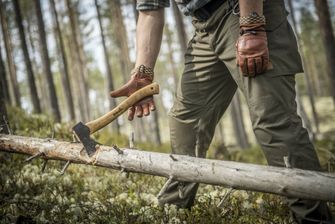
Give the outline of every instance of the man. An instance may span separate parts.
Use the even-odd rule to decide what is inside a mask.
[[[185,154],[191,156],[204,157],[212,139],[216,125],[227,108],[238,87],[243,93],[248,105],[255,135],[264,152],[269,165],[278,166],[284,166],[283,158],[288,157],[291,166],[304,169],[320,170],[320,165],[314,149],[298,115],[295,100],[295,74],[302,72],[301,60],[297,49],[296,40],[291,28],[287,21],[287,13],[283,0],[176,0],[183,13],[192,16],[195,33],[187,48],[185,55],[185,68],[175,98],[174,105],[170,112],[170,129],[172,152],[178,154]],[[153,70],[160,48],[164,23],[164,7],[169,6],[169,0],[138,0],[139,17],[137,25],[137,55],[136,64],[129,82],[119,89],[111,93],[112,97],[128,96],[138,89],[151,83],[154,78]],[[325,202],[289,198],[288,202],[294,218],[299,223],[332,223],[331,214]],[[158,199],[160,204],[174,204],[181,208],[190,208],[193,204],[198,187],[198,183],[189,183],[172,181]],[[156,108],[151,97],[140,102],[128,111],[128,119],[132,120],[135,114],[140,117],[149,115]]]

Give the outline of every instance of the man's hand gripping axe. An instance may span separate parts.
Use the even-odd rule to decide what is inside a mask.
[[[132,106],[144,98],[159,93],[159,86],[156,82],[146,86],[138,90],[132,94],[111,111],[100,117],[96,119],[85,124],[81,122],[78,123],[72,128],[73,132],[77,138],[84,146],[88,155],[91,157],[96,152],[96,148],[97,142],[90,138],[90,135],[101,129],[110,123]]]

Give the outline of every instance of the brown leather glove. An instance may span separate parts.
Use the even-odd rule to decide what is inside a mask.
[[[153,79],[153,74],[154,73],[150,74],[145,73],[143,67],[141,67],[142,65],[132,71],[132,75],[129,81],[119,89],[110,92],[111,97],[115,98],[125,96],[129,96],[136,91],[152,83]],[[138,117],[147,116],[151,113],[149,112],[155,110],[155,106],[152,95],[143,99],[135,104],[135,105],[128,109],[128,120],[133,120],[136,111],[137,118]]]
[[[237,41],[236,45],[237,53],[236,51],[237,64],[240,68],[241,71],[244,76],[248,76],[252,77],[258,74],[260,74],[266,71],[269,63],[269,53],[267,43],[267,38],[264,26],[264,24],[252,24],[248,25],[244,25],[240,27],[241,29],[240,36]]]

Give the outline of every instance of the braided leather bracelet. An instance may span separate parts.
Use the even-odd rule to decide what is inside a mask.
[[[139,66],[133,69],[131,73],[134,74],[134,73],[138,73],[142,75],[146,75],[150,77],[151,80],[153,80],[154,76],[154,72],[152,68],[148,67],[146,67],[146,66],[142,64],[142,65]]]
[[[240,26],[242,26],[252,24],[265,24],[266,22],[265,16],[263,15],[261,16],[256,13],[257,12],[253,12],[248,16],[241,16],[239,19]]]

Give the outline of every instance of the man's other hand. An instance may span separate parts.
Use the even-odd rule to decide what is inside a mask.
[[[256,75],[260,74],[266,71],[269,63],[269,53],[267,43],[267,38],[265,30],[264,25],[252,24],[253,25],[241,27],[241,31],[240,36],[237,41],[236,46],[237,51],[236,54],[237,64],[240,68],[241,71],[244,76],[248,76],[252,77]]]

